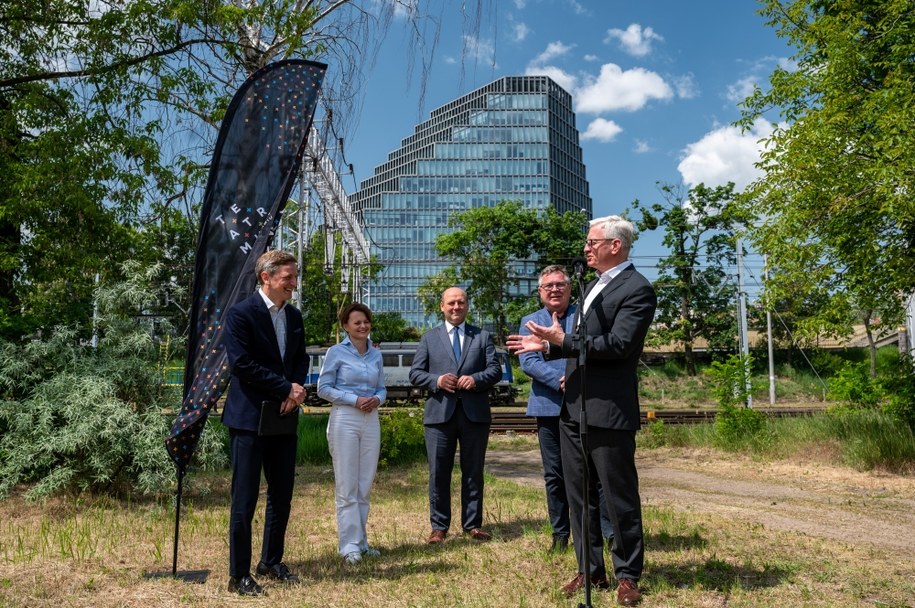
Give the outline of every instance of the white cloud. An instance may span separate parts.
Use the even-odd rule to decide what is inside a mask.
[[[523,22],[514,24],[512,28],[512,37],[515,42],[521,42],[525,40],[531,31],[529,27]]]
[[[474,36],[466,35],[463,38],[463,57],[476,61],[485,65],[495,65],[495,48],[491,41],[482,40]]]
[[[580,3],[576,0],[568,0],[569,4],[576,15],[587,15],[591,13]]]
[[[385,11],[390,11],[393,16],[399,19],[406,19],[416,16],[418,11],[418,7],[416,2],[401,2],[393,0],[374,0],[373,4]]]
[[[623,130],[618,124],[611,120],[607,120],[602,118],[595,118],[589,125],[581,137],[584,140],[596,140],[602,142],[610,142]]]
[[[748,97],[752,94],[757,83],[757,78],[754,76],[747,76],[728,86],[726,93],[727,100],[733,103],[739,103]]]
[[[624,71],[616,64],[604,64],[598,77],[591,80],[577,91],[577,111],[598,114],[603,112],[617,110],[634,111],[640,109],[653,99],[667,100],[673,97],[674,92],[661,76],[653,72],[639,68]]]
[[[525,74],[529,76],[540,75],[544,75],[549,77],[553,80],[566,91],[573,95],[577,85],[577,78],[573,75],[566,72],[560,68],[553,66],[544,66],[540,67],[532,66],[526,69]]]
[[[526,0],[514,0],[515,7],[519,10],[523,10],[526,6]]]
[[[728,126],[718,128],[708,133],[698,141],[688,145],[684,150],[678,168],[684,182],[691,187],[701,183],[712,187],[734,182],[736,191],[742,191],[747,185],[760,176],[760,172],[754,165],[759,161],[761,152],[764,148],[764,140],[772,135],[774,127],[767,121],[759,118],[750,130],[744,134],[738,127]]]
[[[631,55],[641,57],[650,53],[653,41],[663,41],[663,37],[655,33],[651,27],[647,27],[643,29],[641,25],[634,23],[628,26],[626,30],[622,30],[615,28],[607,30],[607,37],[604,43],[608,43],[614,39],[619,40],[620,48],[625,52]]]
[[[684,99],[692,99],[699,96],[700,93],[698,85],[695,81],[693,74],[692,73],[679,76],[673,78],[673,85],[676,90],[678,97]]]
[[[591,54],[587,54],[585,55],[584,55],[583,59],[588,62],[594,62],[599,60],[599,56]]]
[[[648,142],[640,139],[635,139],[635,146],[633,150],[635,154],[644,154],[653,151]]]
[[[531,61],[529,65],[543,65],[555,58],[568,54],[574,47],[574,45],[566,45],[559,41],[549,43],[546,49]]]

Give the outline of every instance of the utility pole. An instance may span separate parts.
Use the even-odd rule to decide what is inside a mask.
[[[772,316],[770,307],[768,305],[766,311],[768,356],[769,362],[769,389],[770,405],[774,405],[776,401],[775,379],[774,351],[772,329]],[[768,262],[767,255],[764,255],[764,284],[767,284],[769,279],[768,268]]]
[[[738,236],[736,243],[737,276],[738,280],[738,324],[740,351],[744,364],[744,373],[746,393],[746,406],[752,408],[751,382],[750,373],[748,362],[749,353],[747,312],[746,301],[746,294],[743,275],[743,249],[741,240]]]

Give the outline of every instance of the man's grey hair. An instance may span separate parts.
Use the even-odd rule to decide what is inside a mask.
[[[620,239],[623,250],[628,253],[631,249],[634,239],[635,230],[633,224],[629,221],[617,215],[612,215],[594,219],[589,222],[591,227],[600,227],[603,233],[603,237],[609,239]]]
[[[261,274],[265,272],[272,277],[281,267],[290,264],[297,264],[297,260],[295,256],[290,253],[279,250],[272,250],[266,252],[259,257],[256,263],[255,270],[256,277],[260,280]]]
[[[538,280],[538,286],[542,285],[544,277],[550,274],[561,273],[565,276],[566,280],[569,280],[569,275],[565,267],[561,265],[556,264],[545,267],[540,273]]]

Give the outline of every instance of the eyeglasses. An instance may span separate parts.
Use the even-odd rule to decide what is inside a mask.
[[[593,249],[597,243],[604,241],[616,240],[617,239],[605,238],[597,238],[595,239],[586,239],[585,246]]]
[[[539,286],[539,290],[540,289],[547,291],[557,290],[560,291],[565,289],[569,286],[569,282],[553,282],[545,284]]]

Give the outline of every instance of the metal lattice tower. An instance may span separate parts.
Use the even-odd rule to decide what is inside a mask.
[[[354,301],[364,301],[362,270],[370,264],[370,251],[362,223],[354,212],[324,138],[313,125],[310,132],[300,172],[299,191],[299,200],[290,200],[278,233],[277,246],[282,248],[286,240],[288,250],[297,252],[300,266],[319,217],[325,232],[325,272],[330,274],[335,270],[337,241],[341,241],[341,291],[350,294]]]

